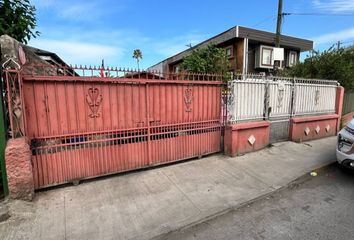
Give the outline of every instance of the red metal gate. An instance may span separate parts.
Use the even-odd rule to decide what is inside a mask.
[[[75,68],[40,66],[34,66],[22,72],[23,95],[25,110],[26,136],[31,140],[31,145],[35,187],[37,189],[67,182],[152,166],[195,157],[221,151],[221,77],[214,75],[164,75],[159,73],[126,71],[121,69],[105,69],[105,77],[98,77],[103,70],[96,68]]]

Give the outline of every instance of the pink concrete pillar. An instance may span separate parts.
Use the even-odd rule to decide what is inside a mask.
[[[339,118],[337,124],[337,131],[339,131],[341,123],[342,112],[343,108],[344,91],[344,88],[340,86],[337,88],[336,99],[336,114],[338,114]]]
[[[31,153],[27,138],[21,137],[22,138],[10,139],[8,142],[5,151],[5,157],[7,173],[8,178],[9,194],[11,198],[24,200],[31,201],[34,195],[34,186],[31,159]]]

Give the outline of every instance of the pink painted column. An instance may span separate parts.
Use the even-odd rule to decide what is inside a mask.
[[[344,92],[344,88],[340,86],[337,88],[336,99],[336,112],[339,116],[339,118],[337,124],[337,131],[339,131],[340,130],[341,120],[343,108]]]
[[[30,201],[33,199],[34,193],[34,188],[33,175],[31,161],[31,151],[28,142],[27,138],[21,137],[22,138],[10,139],[7,143],[5,151],[5,156],[7,172],[8,179],[9,193],[10,197],[14,199],[18,199]]]

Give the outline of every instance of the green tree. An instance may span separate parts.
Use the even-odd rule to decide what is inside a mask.
[[[196,49],[188,56],[184,58],[180,66],[182,71],[185,71],[197,73],[206,73],[219,74],[224,76],[224,81],[231,77],[229,74],[230,64],[228,59],[223,48],[217,48],[214,44],[210,44],[205,48]]]
[[[142,60],[142,53],[140,49],[136,49],[133,51],[133,55],[132,57],[136,59],[137,63],[138,71],[139,69],[139,63],[141,58]]]
[[[36,26],[36,8],[27,0],[0,0],[0,35],[6,34],[14,38],[23,43],[27,43],[32,37],[35,38],[40,35],[40,32],[34,30]]]
[[[308,57],[303,62],[299,63],[293,67],[286,70],[280,72],[280,75],[292,77],[316,78],[321,79],[338,80],[342,86],[348,89],[354,89],[354,48],[341,49],[337,50],[338,49],[332,47],[327,50],[322,52],[316,51],[312,51]]]

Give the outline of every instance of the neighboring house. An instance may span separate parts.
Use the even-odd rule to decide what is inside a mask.
[[[183,58],[191,54],[193,50],[205,47],[210,44],[216,44],[217,47],[224,48],[226,55],[229,59],[231,68],[230,67],[230,72],[237,73],[257,73],[264,72],[266,73],[273,69],[275,64],[279,68],[284,68],[294,66],[299,60],[300,52],[308,51],[313,49],[313,41],[289,36],[281,35],[280,40],[280,48],[275,48],[275,34],[273,33],[239,26],[235,26],[224,32],[198,44],[197,45],[164,60],[157,64],[150,67],[149,70],[154,70],[162,72],[178,72],[180,63],[183,61]]]
[[[122,78],[130,78],[147,79],[152,79],[161,80],[165,78],[159,73],[157,73],[146,71],[140,71],[138,72],[134,72],[128,73],[121,77]]]
[[[76,75],[78,74],[55,53],[33,47],[23,44],[19,42],[13,38],[7,35],[2,35],[0,38],[1,62],[1,64],[10,58],[14,60],[22,65],[28,66],[33,65],[41,66],[40,69],[44,69],[46,66],[50,67],[46,70],[50,69],[54,75],[64,75],[64,67],[66,70],[65,74],[70,75]],[[23,61],[26,61],[21,63],[20,56],[19,52],[21,47],[23,54]],[[53,72],[53,66],[57,67],[55,72]],[[31,71],[31,69],[24,69],[24,71]]]

